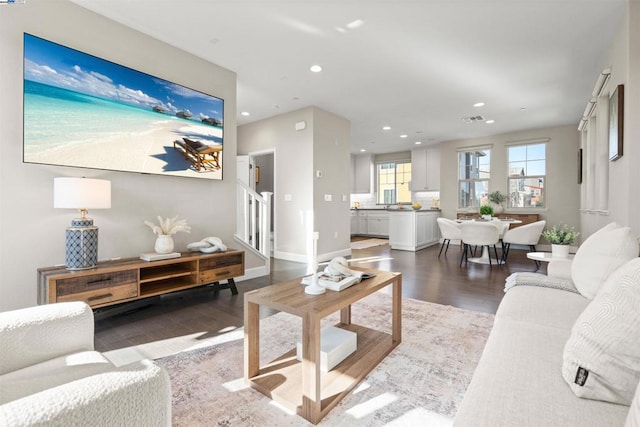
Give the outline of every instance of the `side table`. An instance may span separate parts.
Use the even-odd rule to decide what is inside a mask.
[[[401,342],[401,274],[383,271],[373,271],[376,275],[339,292],[329,291],[320,295],[306,295],[300,278],[245,293],[244,308],[244,377],[250,386],[315,424],[319,421]],[[295,343],[290,351],[262,367],[259,362],[260,356],[260,305],[302,317],[302,362],[297,361]],[[320,355],[320,319],[340,310],[340,321],[336,326],[357,333],[357,350],[328,372],[321,372]],[[351,305],[388,285],[392,285],[391,334],[351,323]]]
[[[574,255],[572,254],[568,255],[568,257],[563,258],[557,257],[553,257],[551,252],[530,252],[526,254],[527,258],[538,261],[547,262],[549,262],[553,260],[569,260],[573,259]]]

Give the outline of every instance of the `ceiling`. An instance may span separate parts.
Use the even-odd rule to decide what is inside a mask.
[[[314,105],[351,121],[351,152],[383,153],[410,150],[417,141],[429,145],[449,140],[499,134],[520,130],[578,123],[601,69],[607,68],[606,57],[629,0],[241,0],[71,0],[80,5],[123,24],[237,73],[237,120],[239,125]],[[462,118],[480,115],[494,123],[478,120],[467,124]],[[312,74],[309,67],[320,64],[324,71]],[[473,107],[476,102],[485,102],[485,107]]]

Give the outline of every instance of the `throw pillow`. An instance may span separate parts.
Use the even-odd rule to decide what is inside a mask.
[[[580,397],[629,405],[640,380],[640,258],[635,258],[614,272],[607,280],[598,294],[577,319],[564,349],[562,372],[564,378],[576,395]]]
[[[630,227],[622,227],[614,222],[602,228],[587,238],[578,249],[571,266],[571,277],[578,291],[587,298],[593,299],[599,289],[612,272],[629,260],[639,255],[638,242],[631,232]]]

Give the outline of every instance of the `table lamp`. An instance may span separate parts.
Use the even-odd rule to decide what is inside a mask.
[[[93,225],[93,220],[86,216],[89,209],[107,209],[111,207],[111,183],[107,180],[69,177],[54,178],[54,208],[78,209],[81,217],[73,219],[70,227],[66,227],[66,252],[65,267],[70,270],[83,270],[95,267],[98,259],[98,227]]]

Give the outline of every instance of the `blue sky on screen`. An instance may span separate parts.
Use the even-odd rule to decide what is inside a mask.
[[[24,42],[25,59],[24,63],[26,79],[94,96],[149,109],[155,106],[161,106],[171,113],[187,111],[197,118],[209,117],[219,119],[222,123],[223,103],[221,99],[149,75],[25,33]]]

